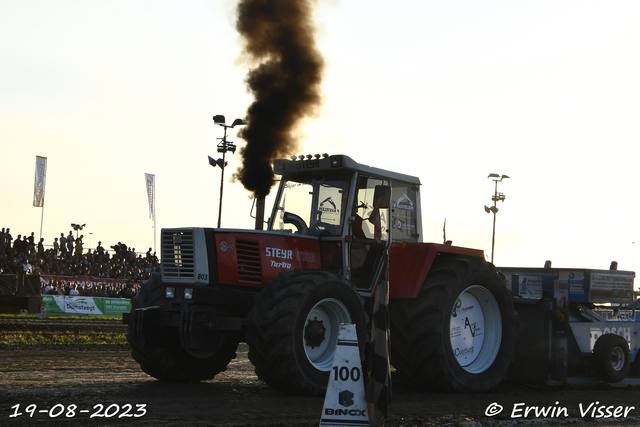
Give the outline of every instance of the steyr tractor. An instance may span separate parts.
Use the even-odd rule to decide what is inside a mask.
[[[257,376],[275,389],[294,394],[321,395],[326,391],[340,323],[355,323],[362,356],[367,343],[374,297],[388,267],[391,362],[400,379],[417,388],[464,392],[482,392],[494,389],[504,377],[513,358],[516,336],[516,318],[511,293],[502,274],[486,261],[482,251],[445,244],[422,243],[419,178],[359,164],[345,155],[317,156],[274,161],[273,172],[281,177],[267,229],[164,228],[161,234],[161,274],[154,275],[132,301],[132,311],[124,315],[133,356],[140,364],[143,371],[160,380],[193,382],[210,379],[228,367],[240,342],[246,342]]]

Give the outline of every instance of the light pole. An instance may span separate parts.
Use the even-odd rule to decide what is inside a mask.
[[[484,208],[487,213],[492,212],[494,216],[493,219],[492,249],[491,252],[491,263],[494,264],[495,231],[496,229],[496,215],[499,210],[497,207],[497,201],[501,201],[504,202],[506,196],[502,193],[498,193],[497,188],[498,182],[500,182],[506,178],[510,178],[509,176],[505,175],[500,176],[499,174],[491,173],[487,178],[492,178],[495,183],[495,191],[492,197],[492,201],[494,202],[493,206],[489,207],[485,205]]]
[[[72,223],[71,226],[76,232],[76,240],[78,236],[78,231],[83,229],[86,225],[86,224],[79,225],[79,224]]]
[[[222,153],[222,158],[215,160],[209,156],[209,164],[214,167],[218,166],[222,169],[221,176],[219,208],[218,223],[218,229],[221,225],[222,202],[223,196],[224,172],[227,163],[225,160],[226,156],[226,152],[230,151],[235,154],[236,148],[232,141],[227,141],[227,129],[235,127],[237,125],[244,125],[248,123],[242,119],[235,119],[231,125],[225,125],[225,118],[222,114],[213,116],[214,123],[224,127],[224,136],[221,138],[216,138],[220,140],[217,146],[217,152]]]

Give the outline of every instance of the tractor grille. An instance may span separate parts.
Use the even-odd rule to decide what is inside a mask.
[[[236,240],[237,250],[237,256],[239,280],[257,283],[261,283],[261,271],[259,247],[257,242],[244,241]]]
[[[163,230],[162,239],[161,255],[163,276],[167,278],[184,279],[195,279],[195,255],[194,234],[192,229],[184,230]]]

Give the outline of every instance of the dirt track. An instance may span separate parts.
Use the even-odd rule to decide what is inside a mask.
[[[159,382],[143,373],[131,357],[127,346],[81,346],[7,347],[0,349],[0,426],[35,425],[107,426],[134,425],[257,426],[318,426],[324,399],[284,395],[273,390],[257,379],[247,358],[247,346],[241,343],[237,357],[229,366],[228,370],[211,381],[198,384],[179,384]],[[582,386],[551,387],[505,384],[495,393],[479,395],[460,395],[414,392],[396,382],[386,426],[467,425],[514,425],[515,421],[532,423],[536,418],[531,412],[528,417],[511,418],[514,404],[523,403],[514,415],[524,415],[524,406],[553,407],[566,407],[567,417],[561,414],[546,421],[538,418],[536,423],[551,424],[580,421],[590,424],[605,420],[580,416],[580,403],[585,407],[594,402],[607,406],[620,406],[628,409],[627,417],[609,418],[610,422],[617,421],[616,425],[640,425],[640,389],[636,387]],[[505,409],[498,415],[490,418],[485,413],[494,402]],[[32,419],[26,411],[30,404],[38,405]],[[128,404],[132,406],[127,417],[119,418],[128,408]],[[109,417],[90,417],[95,412]],[[69,405],[76,405],[74,412],[69,412]]]

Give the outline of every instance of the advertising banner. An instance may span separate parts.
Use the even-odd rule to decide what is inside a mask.
[[[46,176],[46,167],[47,159],[46,157],[36,156],[35,178],[34,189],[34,193],[33,206],[38,207],[43,207],[44,201],[45,186]]]
[[[622,309],[618,310],[608,309],[597,309],[593,311],[608,321],[636,322],[635,310],[626,310]]]
[[[524,298],[532,298],[539,299],[543,297],[543,292],[542,277],[538,276],[518,276],[517,295]]]
[[[590,290],[590,302],[603,302],[620,303],[625,302],[629,303],[633,301],[633,294],[634,276],[627,273],[612,271],[606,271],[602,272],[590,272],[589,276]]]
[[[120,315],[131,310],[131,300],[122,298],[111,298],[72,296],[43,295],[42,300],[46,305],[46,313],[59,313],[78,314],[101,315]]]
[[[46,313],[64,313],[63,309],[64,305],[64,296],[43,295],[42,300],[46,305]],[[57,304],[60,302],[60,305]]]
[[[108,315],[120,315],[123,313],[127,313],[131,311],[131,300],[122,298],[118,299],[106,298],[93,298],[101,301],[103,305],[102,310],[103,314]]]
[[[97,298],[92,297],[74,296],[64,296],[64,307],[63,309],[65,313],[85,314],[98,315],[104,314],[100,309],[96,303]]]
[[[154,174],[149,174],[145,173],[145,176],[147,191],[149,206],[149,211],[150,219],[155,220],[155,178]]]
[[[130,282],[126,279],[99,278],[87,277],[60,276],[44,275],[40,275],[40,281],[46,284],[50,284],[52,280],[66,284],[73,283],[84,286],[86,288],[91,288],[96,285],[101,285],[124,286]],[[132,284],[137,284],[141,283],[140,281],[136,281]]]

